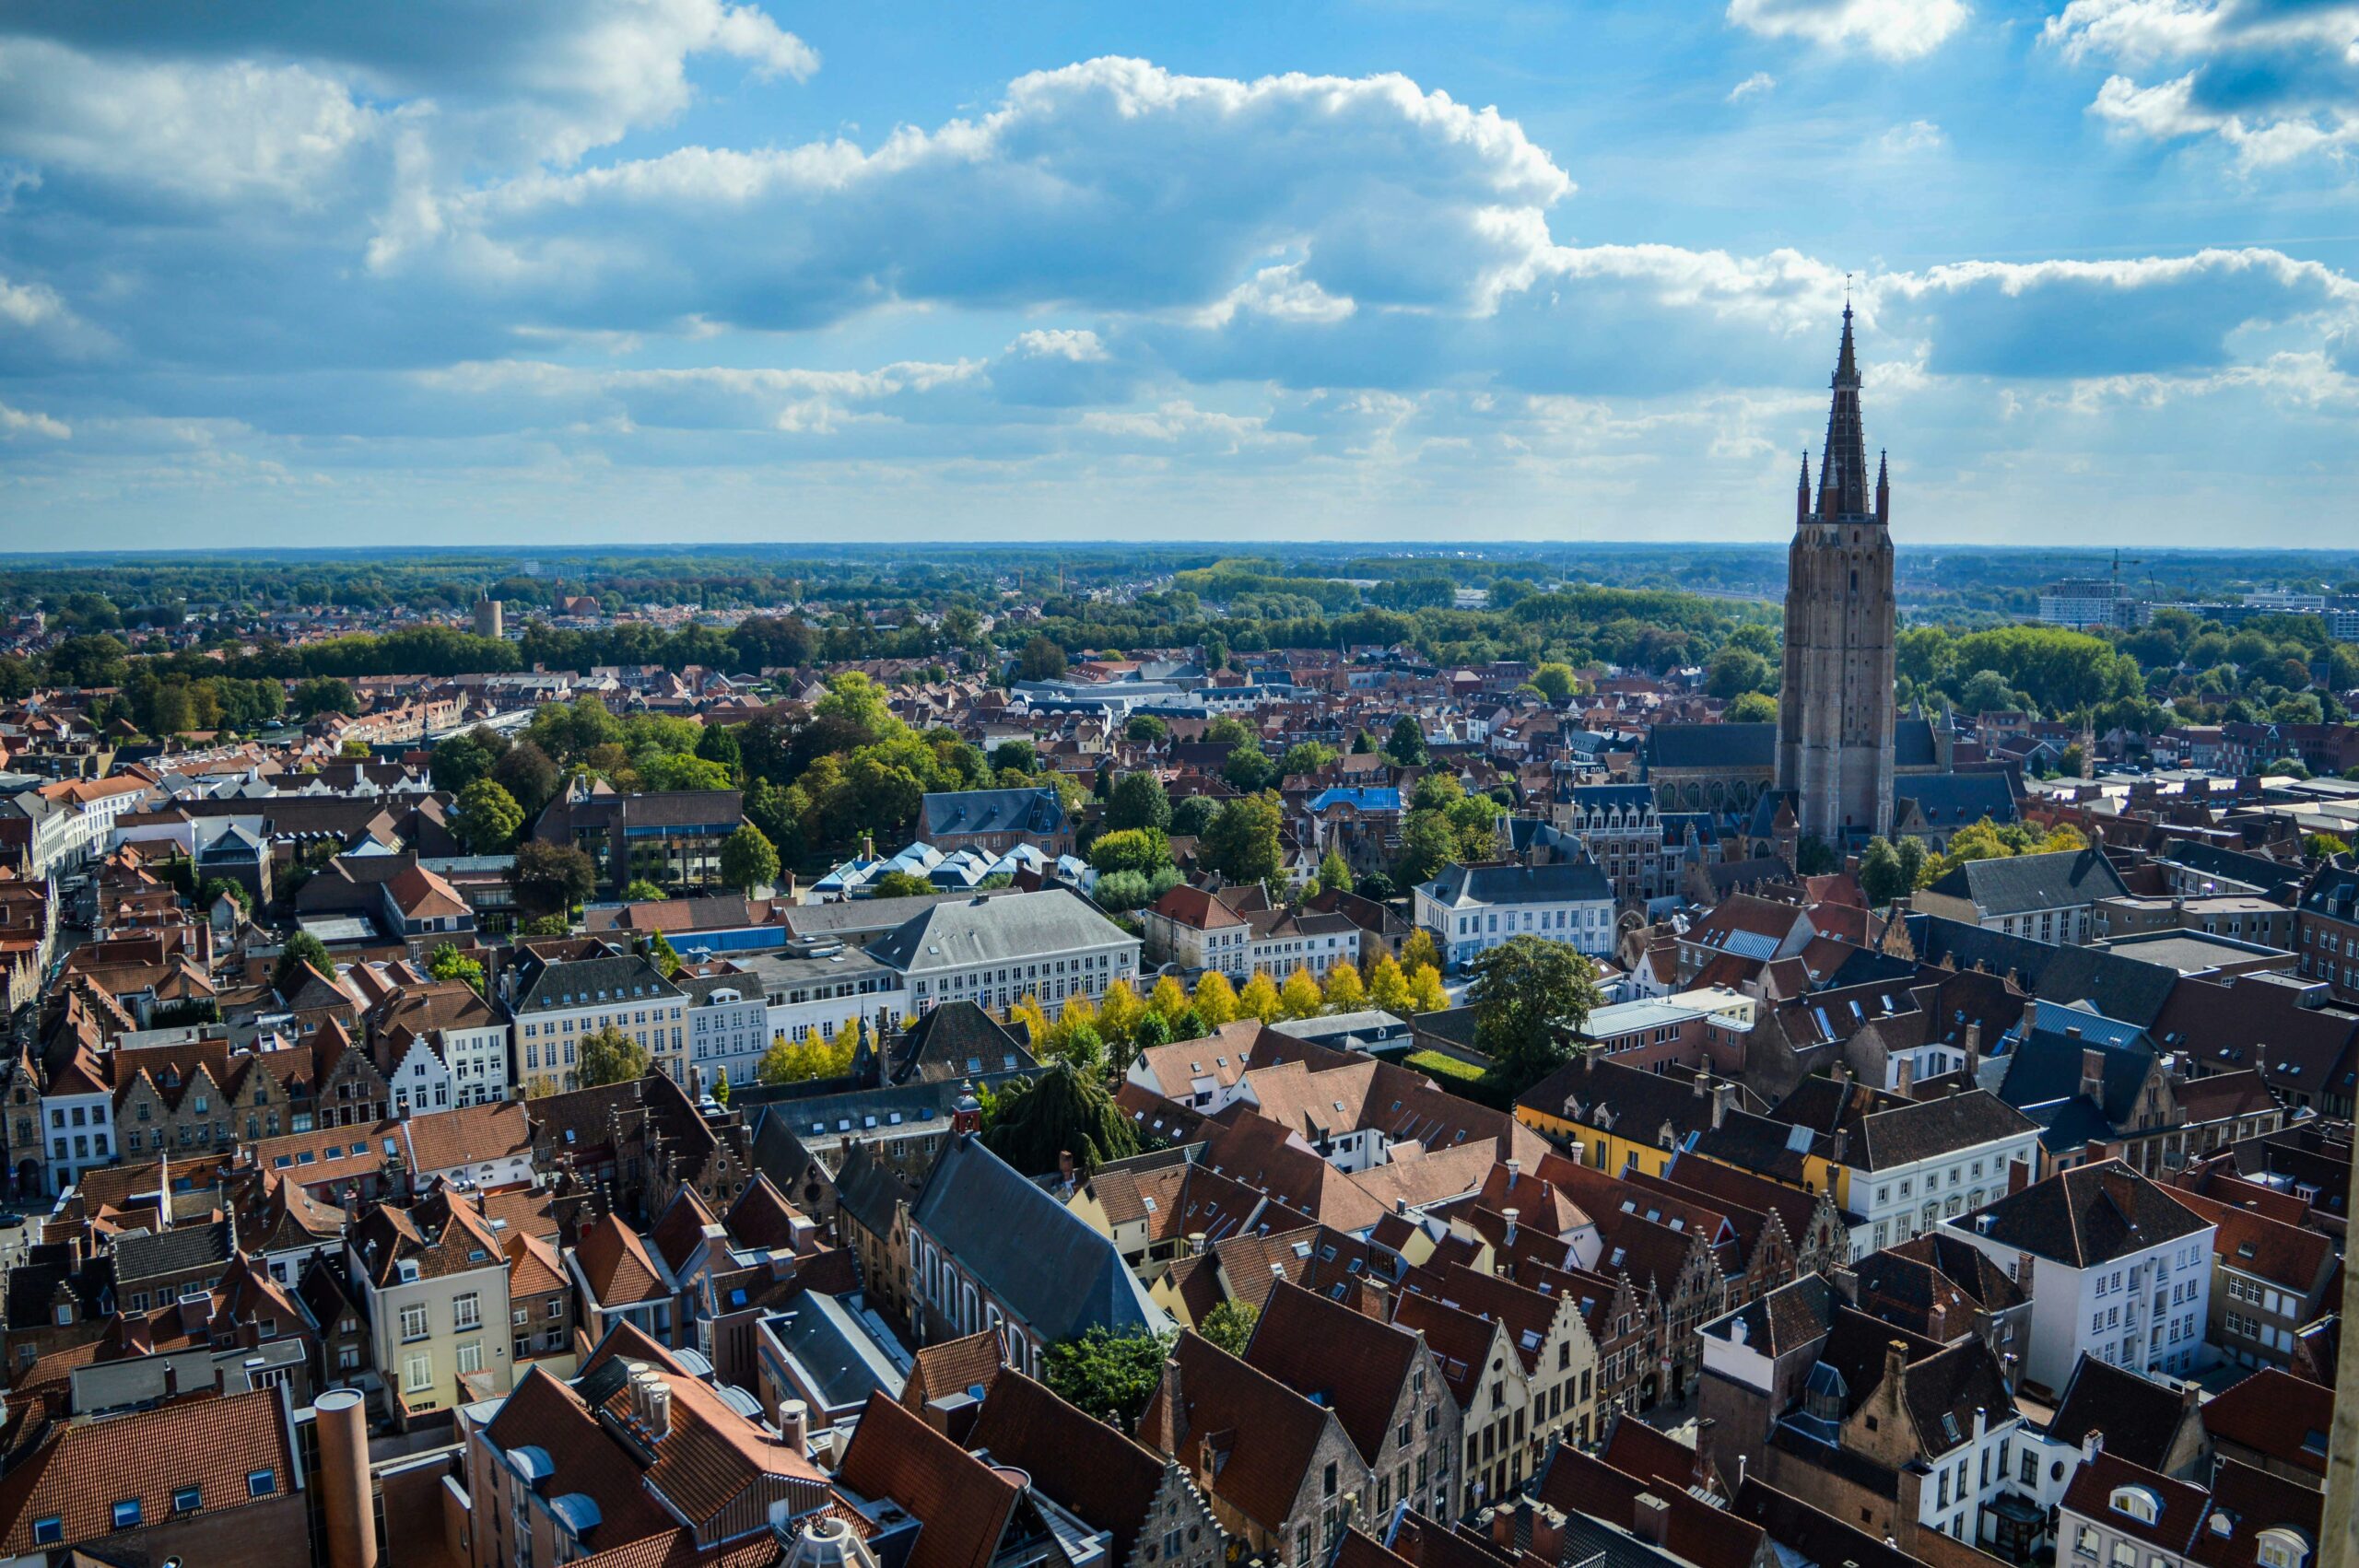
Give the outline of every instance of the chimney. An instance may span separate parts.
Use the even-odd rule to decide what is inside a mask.
[[[1838,1128],[1834,1133],[1832,1150],[1832,1162],[1839,1166],[1846,1163],[1848,1153],[1848,1129]]]
[[[1517,1237],[1520,1209],[1513,1207],[1508,1207],[1502,1211],[1505,1222],[1505,1245],[1512,1246]]]
[[[319,1480],[324,1509],[329,1568],[376,1568],[380,1559],[371,1492],[364,1397],[357,1390],[338,1388],[322,1392],[313,1400],[320,1468]]]
[[[1965,1071],[1970,1081],[1976,1077],[1981,1054],[1981,1027],[1978,1021],[1970,1021],[1966,1024],[1964,1039]]]
[[[1898,1058],[1895,1066],[1895,1093],[1905,1097],[1910,1094],[1914,1080],[1914,1058],[1904,1054]]]
[[[2103,1050],[2093,1047],[2084,1047],[2082,1052],[2080,1093],[2101,1103],[2103,1096],[2105,1060]],[[2080,1030],[2073,1028],[2067,1031],[2069,1036],[2077,1037]]]
[[[1504,1162],[1508,1176],[1508,1189],[1512,1191],[1520,1177],[1521,1165],[1520,1159],[1510,1157]]]
[[[1707,1097],[1710,1092],[1710,1080],[1708,1071],[1700,1067],[1696,1073],[1693,1085],[1693,1093],[1698,1099]]]
[[[1363,1276],[1359,1282],[1359,1307],[1364,1315],[1380,1322],[1390,1320],[1390,1304],[1386,1281],[1370,1276]]]
[[[2104,1438],[2101,1429],[2092,1428],[2085,1433],[2082,1443],[2082,1455],[2083,1463],[2093,1462],[2103,1450]]]
[[[788,1398],[780,1400],[778,1410],[778,1422],[783,1442],[799,1455],[806,1453],[808,1441],[808,1405],[801,1399]]]
[[[2022,1191],[2030,1184],[2031,1164],[2027,1160],[2013,1160],[2009,1163],[2008,1184],[2007,1190],[2010,1195]]]
[[[1069,1188],[1076,1185],[1077,1168],[1072,1151],[1061,1149],[1058,1159],[1061,1184]]]
[[[1208,1234],[1202,1231],[1190,1232],[1186,1237],[1191,1256],[1201,1256],[1206,1251],[1208,1241]]]
[[[1649,1492],[1640,1493],[1634,1502],[1633,1531],[1641,1540],[1660,1549],[1666,1544],[1670,1505],[1661,1497]]]
[[[2103,1190],[2126,1220],[2133,1220],[2136,1213],[2136,1180],[2128,1167],[2116,1158],[2098,1167],[2099,1180]]]
[[[1896,1339],[1886,1342],[1885,1369],[1882,1393],[1886,1410],[1897,1417],[1905,1409],[1905,1389],[1907,1362],[1907,1342]]]
[[[1582,1141],[1577,1139],[1570,1141],[1567,1146],[1567,1154],[1570,1161],[1577,1166],[1585,1164],[1585,1146]]]
[[[1721,1082],[1714,1085],[1712,1100],[1710,1124],[1713,1129],[1718,1129],[1723,1125],[1726,1116],[1732,1107],[1736,1086],[1732,1082]]]

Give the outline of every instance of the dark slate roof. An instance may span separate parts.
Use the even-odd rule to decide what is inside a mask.
[[[542,965],[529,961],[522,968],[512,1011],[522,1012],[607,1005],[660,999],[668,1001],[681,1000],[685,994],[640,954],[625,954]]]
[[[920,972],[1032,958],[1045,954],[1135,942],[1076,893],[1062,888],[993,897],[979,897],[933,905],[871,944],[867,952],[878,962],[897,969]]]
[[[2074,1367],[2048,1429],[2050,1440],[2078,1447],[2091,1430],[2102,1432],[2105,1449],[2150,1469],[2165,1470],[2170,1452],[2188,1411],[2179,1391],[2126,1368],[2118,1368],[2084,1352]]]
[[[874,1156],[870,1144],[864,1141],[849,1145],[834,1179],[840,1209],[879,1239],[891,1236],[893,1221],[898,1205],[914,1201],[918,1190],[900,1174]]]
[[[2177,970],[2092,948],[2059,946],[1990,930],[1973,924],[1914,912],[1907,918],[1907,931],[1921,963],[1938,963],[1946,958],[1960,971],[1981,966],[1995,977],[2015,973],[2023,986],[2044,1003],[2088,1002],[2106,1017],[2144,1027],[2152,1025],[2181,979]]]
[[[1169,1326],[1167,1315],[1148,1299],[1109,1237],[1101,1235],[968,1134],[960,1134],[944,1147],[912,1211],[911,1221],[980,1279],[1032,1329],[1050,1342],[1076,1337],[1093,1326],[1117,1331],[1160,1331]]]
[[[884,1365],[850,1312],[827,1293],[805,1290],[790,1308],[766,1320],[783,1349],[817,1385],[816,1391],[830,1410],[863,1403],[876,1390],[898,1398],[900,1379],[889,1377],[889,1366]]]
[[[2344,921],[2359,920],[2359,870],[2329,864],[2320,867],[2305,886],[2301,895],[2301,907]]]
[[[213,1223],[183,1224],[168,1230],[124,1235],[116,1241],[113,1251],[116,1279],[126,1289],[144,1280],[226,1264],[236,1252],[232,1224],[226,1219]]]
[[[2083,1269],[2176,1239],[2208,1232],[2214,1228],[2159,1187],[2117,1159],[2064,1171],[1944,1223],[2045,1259]]]
[[[1648,765],[1650,768],[1699,769],[1771,768],[1775,766],[1778,725],[1770,723],[1664,724],[1653,727],[1648,740]]]
[[[1761,1527],[1769,1539],[1802,1562],[1843,1564],[1848,1568],[1921,1568],[1921,1560],[1904,1552],[1880,1538],[1864,1533],[1852,1525],[1762,1481],[1757,1473],[1746,1476],[1731,1504],[1731,1513]]]
[[[1067,820],[1061,798],[1054,789],[1014,788],[924,794],[918,830],[921,837],[983,833],[1016,833],[1051,835],[1066,831]]]
[[[2005,773],[1990,773],[1919,775],[1904,778],[1895,787],[1896,797],[1913,802],[1930,827],[1945,829],[1967,826],[1985,818],[2002,825],[2016,822],[2020,813],[2010,778]]]
[[[1586,901],[1612,902],[1613,887],[1592,860],[1584,860],[1532,866],[1508,864],[1453,865],[1445,868],[1428,885],[1431,896],[1445,907]]]
[[[2024,1110],[2072,1099],[2081,1095],[2085,1050],[2099,1050],[2103,1066],[2101,1098],[2095,1107],[2105,1121],[2118,1128],[2133,1111],[2139,1092],[2153,1067],[2155,1054],[2149,1044],[2118,1045],[2087,1036],[2067,1036],[2062,1030],[2041,1027],[2013,1047],[2007,1059],[2007,1071],[1997,1093],[2007,1104]],[[2059,1016],[2053,1009],[2040,1014],[2042,1024]]]
[[[1922,719],[1900,718],[1895,720],[1894,731],[1895,768],[1931,767],[1939,761],[1931,721]],[[1913,779],[1908,787],[1913,790],[1917,782]]]
[[[916,1079],[972,1078],[987,1073],[1030,1071],[1038,1066],[1022,1037],[992,1019],[986,1012],[968,1000],[945,1002],[921,1015],[890,1047],[885,1075],[895,1085]]]
[[[1832,1286],[1825,1275],[1813,1273],[1798,1279],[1699,1328],[1698,1331],[1744,1347],[1774,1360],[1825,1338],[1830,1328],[1837,1299]]]
[[[2300,877],[2300,868],[2265,857],[2234,850],[2198,838],[2169,841],[2153,858],[2180,866],[2202,875],[2243,883],[2267,890]]]
[[[1862,1117],[1855,1151],[1858,1168],[1875,1172],[1940,1157],[1990,1142],[2032,1132],[2037,1125],[2021,1112],[1989,1093],[1978,1090],[1922,1101]]]
[[[1642,813],[1655,803],[1652,787],[1643,784],[1576,785],[1563,791],[1563,800],[1589,811],[1611,811],[1618,808],[1625,813],[1636,811]]]
[[[2128,888],[2100,849],[2081,848],[1966,862],[1934,883],[1928,891],[1970,901],[1987,917],[2016,915],[2078,907],[2104,898],[2128,895]]]

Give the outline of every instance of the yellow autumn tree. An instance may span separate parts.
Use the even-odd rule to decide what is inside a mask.
[[[1108,987],[1098,1009],[1097,1026],[1100,1034],[1111,1046],[1126,1045],[1133,1039],[1138,1024],[1145,1012],[1145,1006],[1127,979],[1117,979]]]
[[[1058,1018],[1058,1029],[1068,1036],[1079,1027],[1087,1026],[1102,1036],[1098,1010],[1086,994],[1075,994],[1063,1003]]]
[[[1285,1018],[1301,1019],[1317,1015],[1324,1007],[1324,998],[1318,982],[1308,966],[1298,966],[1288,977],[1280,991],[1281,1006]]]
[[[1285,1014],[1284,1005],[1277,988],[1266,972],[1257,971],[1238,994],[1238,1016],[1254,1016],[1265,1024],[1274,1023]]]
[[[775,1038],[757,1065],[757,1077],[762,1083],[786,1083],[842,1076],[850,1068],[856,1042],[854,1034],[847,1029],[832,1041],[815,1035],[799,1043],[781,1036]]]
[[[1403,971],[1412,976],[1420,965],[1433,966],[1438,973],[1441,958],[1435,938],[1429,930],[1420,928],[1404,942],[1400,960]]]
[[[1409,977],[1413,1011],[1420,1012],[1442,1011],[1449,1007],[1450,1003],[1438,970],[1430,965],[1418,966]]]
[[[1200,1019],[1208,1030],[1216,1030],[1238,1017],[1238,999],[1235,989],[1224,974],[1217,970],[1209,970],[1200,978],[1193,994],[1193,1005]]]
[[[1005,1020],[1010,1025],[1022,1024],[1028,1027],[1032,1052],[1038,1059],[1054,1045],[1056,1036],[1037,995],[1027,994],[1018,1002],[1010,1006]]]
[[[1349,960],[1339,960],[1328,972],[1325,984],[1325,1003],[1330,1010],[1339,1012],[1358,1012],[1367,1005],[1367,993],[1356,965]]]
[[[1368,983],[1367,993],[1369,1005],[1396,1015],[1405,1015],[1412,1008],[1413,997],[1408,978],[1391,954],[1387,952],[1378,959]]]
[[[1173,1020],[1191,1004],[1188,992],[1175,977],[1166,975],[1157,981],[1147,1001],[1148,1010],[1160,1014],[1168,1021]]]

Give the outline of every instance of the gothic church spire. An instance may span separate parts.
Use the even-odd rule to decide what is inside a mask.
[[[1855,353],[1852,308],[1846,302],[1838,361],[1832,378],[1833,392],[1820,480],[1821,520],[1831,522],[1845,515],[1855,517],[1870,514],[1869,479],[1865,468],[1865,443],[1859,395],[1860,383]]]

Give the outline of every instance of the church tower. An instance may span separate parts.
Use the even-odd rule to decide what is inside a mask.
[[[1777,774],[1778,788],[1793,792],[1802,832],[1840,849],[1847,840],[1890,831],[1893,801],[1895,705],[1894,558],[1889,532],[1889,477],[1883,461],[1870,490],[1850,307],[1847,302],[1819,481],[1813,493],[1805,452],[1797,497],[1797,527],[1790,550]]]

